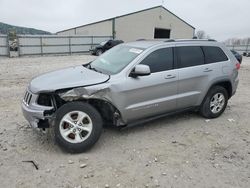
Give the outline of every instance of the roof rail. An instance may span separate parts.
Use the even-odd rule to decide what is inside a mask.
[[[177,42],[173,39],[169,39],[165,41],[163,42]]]
[[[215,40],[215,39],[208,39],[208,41],[218,42]]]
[[[169,39],[163,42],[181,42],[196,41],[200,41],[200,42],[204,41],[205,43],[205,41],[218,42],[216,40],[212,39],[181,39],[177,40],[171,39]]]
[[[182,40],[185,41],[209,41],[218,42],[216,40],[212,39],[188,39],[186,40]],[[181,41],[181,40],[180,39],[180,41]]]

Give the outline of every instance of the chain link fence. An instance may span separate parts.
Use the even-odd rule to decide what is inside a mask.
[[[241,54],[245,53],[249,54],[247,53],[250,53],[250,44],[246,45],[227,45],[227,48],[231,49],[229,50],[234,50]]]

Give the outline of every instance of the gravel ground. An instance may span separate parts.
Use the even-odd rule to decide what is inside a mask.
[[[20,103],[27,85],[31,78],[36,75],[63,67],[81,64],[95,58],[87,55],[77,55],[75,56],[41,57],[5,58],[0,59],[0,153],[0,187],[16,187],[21,188],[46,187],[65,187],[69,188],[78,187],[139,187],[208,187],[229,188],[242,187],[246,188],[250,186],[250,96],[250,58],[244,58],[240,72],[240,83],[236,95],[231,99],[225,112],[221,117],[209,121],[194,113],[187,113],[165,118],[139,126],[123,130],[111,129],[105,129],[99,141],[92,149],[85,153],[72,155],[64,152],[57,146],[49,136],[32,130],[21,114]],[[35,161],[38,165],[38,171],[32,163],[25,161]]]

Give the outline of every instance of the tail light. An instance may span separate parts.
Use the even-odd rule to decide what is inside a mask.
[[[237,63],[236,65],[236,69],[239,70],[240,68],[240,63]]]

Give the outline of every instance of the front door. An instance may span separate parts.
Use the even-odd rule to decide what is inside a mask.
[[[144,64],[149,66],[151,70],[151,74],[147,76],[139,76],[135,78],[127,77],[123,83],[119,83],[119,95],[117,95],[119,109],[121,110],[123,117],[128,123],[135,120],[156,115],[164,113],[175,110],[176,108],[177,87],[178,77],[176,70],[173,69],[173,48],[164,48],[162,49],[158,49],[151,53],[144,59],[139,64]]]

